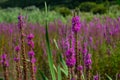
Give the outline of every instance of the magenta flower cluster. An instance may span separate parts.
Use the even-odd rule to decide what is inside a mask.
[[[31,33],[27,36],[28,42],[28,46],[31,46],[29,47],[34,48],[34,41],[32,40],[34,37],[35,36]]]
[[[25,16],[20,15],[18,17],[18,28],[21,29],[23,29],[21,28],[25,26],[24,17]]]
[[[14,57],[14,61],[18,62],[20,59],[20,55],[18,54],[17,57]],[[20,49],[20,46],[16,46],[15,49],[16,52],[19,53]]]
[[[35,64],[36,60],[34,50],[33,52],[34,45],[34,41],[33,40],[34,36],[31,32],[27,37],[28,41],[28,45],[31,49],[28,53],[28,55],[30,59],[30,61],[34,66],[33,65],[34,69],[33,67],[34,72],[36,72],[36,68]]]
[[[20,50],[20,46],[16,46],[15,49],[16,52],[19,52]]]
[[[94,76],[93,79],[94,80],[99,80],[99,78],[98,74]]]
[[[66,63],[68,67],[72,67],[76,64],[75,53],[73,52],[73,48],[71,48],[67,50],[66,55]]]
[[[86,68],[91,69],[92,60],[91,59],[91,54],[89,52],[86,56],[85,60],[85,64]]]
[[[9,65],[7,58],[7,55],[5,53],[1,55],[1,62],[4,67],[8,67]]]
[[[80,30],[81,26],[80,20],[79,16],[76,16],[72,18],[72,31],[74,32],[78,32]]]

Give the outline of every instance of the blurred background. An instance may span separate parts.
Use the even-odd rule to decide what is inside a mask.
[[[63,23],[64,22],[69,18],[72,16],[72,10],[75,9],[79,11],[81,16],[81,19],[85,19],[89,21],[93,18],[93,16],[101,17],[101,15],[104,16],[108,15],[109,16],[113,18],[118,17],[120,16],[120,0],[0,0],[0,22],[16,22],[16,19],[18,15],[18,13],[23,12],[21,13],[28,16],[28,21],[30,22],[37,23],[35,22],[43,23],[43,20],[42,21],[41,18],[43,19],[44,10],[44,2],[46,1],[48,5],[49,12],[49,16],[48,17],[50,21],[53,21],[55,19],[62,19]]]

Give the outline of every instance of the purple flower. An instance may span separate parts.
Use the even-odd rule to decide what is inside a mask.
[[[29,57],[31,57],[35,55],[34,51],[29,51],[28,53]]]
[[[92,61],[91,58],[91,54],[87,54],[85,58],[85,62],[86,68],[92,69],[91,68]]]
[[[18,17],[18,20],[22,20],[23,18],[22,14],[21,16],[20,14]]]
[[[20,50],[20,46],[16,46],[15,49],[16,52],[19,52]]]
[[[34,37],[34,36],[31,32],[27,37],[28,40],[32,40]]]
[[[66,63],[68,67],[72,67],[76,64],[76,60],[75,57],[70,57],[72,58],[67,58],[66,61]]]
[[[34,67],[34,73],[38,72],[37,71],[37,69],[35,65]]]
[[[86,55],[86,59],[91,59],[91,54],[90,53]]]
[[[87,65],[85,66],[91,65],[92,62],[91,59],[87,59],[89,60],[86,60],[85,64]]]
[[[31,63],[35,63],[36,62],[36,58],[34,56],[31,60]]]
[[[79,16],[76,16],[72,18],[72,31],[74,32],[78,32],[80,29],[81,25]]]
[[[4,60],[8,57],[7,56],[4,52],[4,54],[2,54],[1,59]]]
[[[34,48],[34,41],[30,40],[29,42],[28,40],[28,45],[33,48]]]
[[[15,56],[14,61],[18,62],[20,59],[21,58],[16,58]]]
[[[73,48],[69,48],[71,49],[68,49],[66,53],[66,57],[68,58],[75,55],[74,51],[73,53]]]
[[[87,49],[85,47],[82,52],[82,54],[86,54],[87,53]]]
[[[75,49],[71,48],[70,49],[69,48],[67,52],[66,50],[66,63],[68,67],[73,67],[74,66],[76,62],[74,50]]]
[[[4,54],[2,54],[1,58],[1,62],[3,65],[4,66],[8,67],[9,65],[7,58],[7,56],[4,52]]]
[[[93,78],[93,80],[99,80],[99,76],[97,75],[96,74]]]
[[[24,17],[21,15],[19,15],[18,18],[18,25],[19,29],[20,29],[25,26]]]
[[[84,68],[80,65],[81,66],[78,66],[77,70],[80,71],[84,70],[82,69]]]

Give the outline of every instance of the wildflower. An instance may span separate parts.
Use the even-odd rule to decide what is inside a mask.
[[[15,56],[14,61],[18,62],[20,59],[21,58],[16,58]]]
[[[72,31],[74,32],[78,32],[80,29],[81,25],[79,16],[76,16],[72,18]]]
[[[3,55],[2,53],[1,60],[2,65],[8,67],[9,65],[7,58],[7,55],[4,53]]]
[[[27,37],[28,40],[32,40],[34,37],[34,36],[31,32]]]
[[[35,55],[34,51],[29,51],[28,53],[29,57],[31,57]]]
[[[66,52],[66,56],[67,60],[66,58],[66,63],[68,67],[73,67],[75,65],[76,61],[75,55],[72,48],[71,48]]]
[[[20,46],[16,46],[15,49],[16,52],[19,52],[20,50]]]
[[[31,46],[29,47],[34,48],[34,41],[30,40],[29,42],[28,40],[28,46]]]
[[[97,75],[96,74],[93,78],[93,80],[99,80],[99,76]]]
[[[91,54],[87,54],[86,57],[85,62],[86,68],[91,69],[92,60],[91,59]]]

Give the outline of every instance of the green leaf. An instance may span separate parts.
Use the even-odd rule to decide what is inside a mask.
[[[52,80],[56,80],[56,78],[53,64],[52,53],[49,40],[48,31],[48,26],[47,19],[46,20],[46,41],[47,49],[48,61],[50,69],[50,71],[52,76]],[[47,5],[45,1],[45,5],[46,17],[47,17]]]
[[[85,80],[85,77],[83,72],[82,75],[82,80]]]
[[[113,80],[112,79],[109,75],[105,74],[109,80]]]
[[[61,69],[59,64],[58,66],[58,80],[62,80],[61,73]]]
[[[54,39],[54,42],[57,49],[59,50],[59,47],[58,47],[56,39]]]
[[[60,55],[60,61],[62,65],[63,68],[61,68],[62,72],[67,76],[68,76],[68,68],[63,58],[62,57],[61,53]]]
[[[38,70],[38,71],[42,78],[42,80],[48,80],[48,79],[43,73],[41,70]]]

